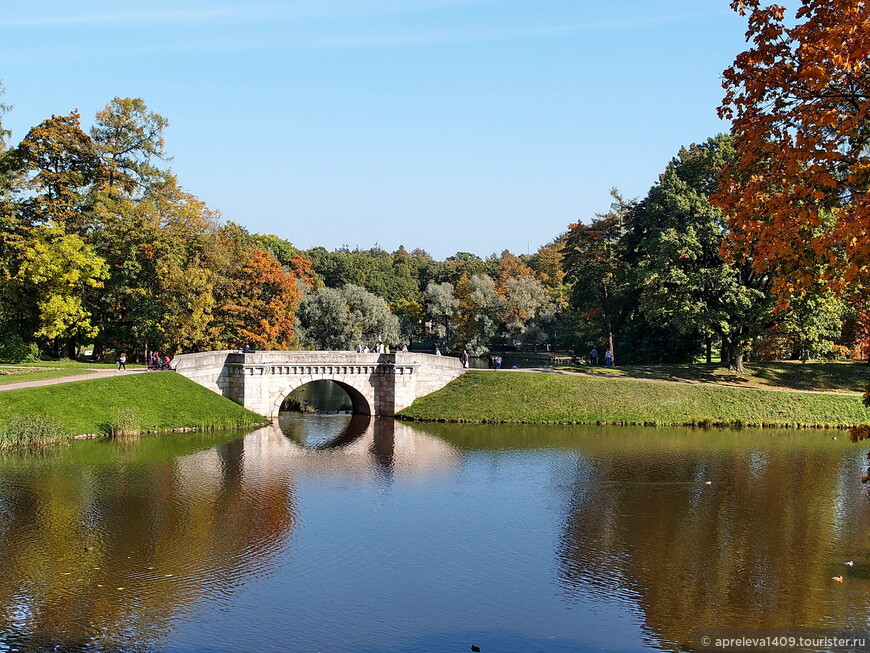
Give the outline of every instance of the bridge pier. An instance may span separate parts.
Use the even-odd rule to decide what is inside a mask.
[[[312,381],[330,380],[340,385],[350,396],[355,413],[379,416],[393,416],[418,398],[439,389],[462,374],[464,370],[456,358],[415,353],[363,354],[352,352],[268,351],[243,354],[237,351],[217,351],[177,355],[172,362],[177,372],[255,412],[270,418],[276,418],[284,399],[294,390]]]

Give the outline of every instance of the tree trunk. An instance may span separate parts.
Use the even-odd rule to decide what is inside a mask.
[[[607,338],[608,348],[611,353],[613,364],[615,364],[615,350],[612,329],[612,325],[609,306],[609,290],[607,284],[603,282],[603,310],[606,334]]]
[[[744,352],[742,342],[736,342],[730,338],[728,339],[729,359],[729,368],[739,373],[744,373],[745,369],[743,363]]]
[[[712,362],[712,336],[708,334],[706,337],[706,364],[711,366]]]

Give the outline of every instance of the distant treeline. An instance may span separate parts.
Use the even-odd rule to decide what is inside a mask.
[[[680,150],[643,199],[627,201],[615,191],[611,212],[569,226],[532,255],[494,254],[484,258],[463,251],[438,262],[422,249],[300,250],[278,236],[253,233],[221,216],[186,191],[168,167],[163,134],[168,120],[149,110],[141,99],[116,98],[97,114],[88,132],[82,128],[78,113],[47,118],[13,145],[0,138],[0,360],[21,360],[43,354],[74,356],[90,345],[96,357],[122,350],[138,356],[147,348],[175,352],[241,347],[351,349],[358,344],[417,345],[480,354],[492,348],[547,347],[584,354],[593,346],[613,351],[617,362],[683,362],[720,355],[738,366],[746,354],[774,358],[852,357],[866,355],[868,321],[863,311],[821,287],[801,293],[777,309],[770,276],[756,272],[749,257],[734,262],[719,253],[729,234],[726,220],[708,199],[717,189],[717,170],[735,154],[732,139],[721,135]]]

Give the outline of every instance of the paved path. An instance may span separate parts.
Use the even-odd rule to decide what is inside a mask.
[[[147,369],[133,369],[123,372],[119,372],[113,369],[95,370],[80,374],[47,379],[6,384],[0,384],[0,392],[9,390],[29,388],[59,384],[71,382],[111,377],[119,375],[133,374],[147,372]]]

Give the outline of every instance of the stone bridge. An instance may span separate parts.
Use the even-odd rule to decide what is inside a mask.
[[[266,351],[250,353],[226,350],[177,355],[171,365],[177,372],[259,414],[275,419],[284,400],[293,390],[313,381],[330,380],[342,387],[351,399],[354,413],[366,415],[393,416],[416,399],[441,388],[465,372],[457,358],[416,353],[366,354],[343,351]]]

